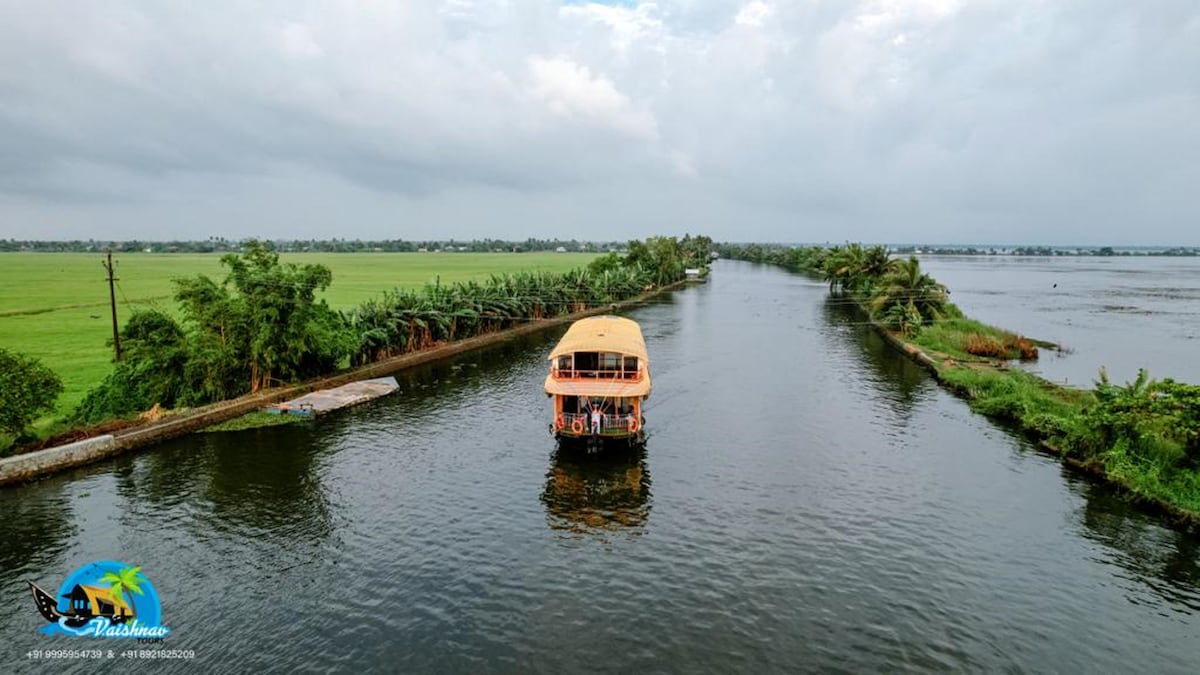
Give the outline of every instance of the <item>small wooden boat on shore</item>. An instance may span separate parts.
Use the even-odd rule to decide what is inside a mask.
[[[581,319],[572,325],[549,356],[551,367],[544,384],[546,394],[554,399],[554,419],[550,426],[552,434],[561,441],[582,441],[593,447],[610,440],[639,445],[644,439],[644,418],[641,407],[652,391],[647,349],[639,325],[630,319],[607,315]]]

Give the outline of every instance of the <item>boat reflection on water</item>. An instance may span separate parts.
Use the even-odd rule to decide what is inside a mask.
[[[546,506],[549,524],[552,529],[583,533],[591,531],[642,527],[647,520],[650,508],[650,478],[645,463],[646,451],[644,446],[607,448],[603,453],[589,454],[569,446],[562,446],[553,453],[544,490],[540,498]]]

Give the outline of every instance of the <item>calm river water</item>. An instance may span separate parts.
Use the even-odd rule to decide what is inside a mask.
[[[1195,672],[1200,664],[1200,539],[1163,526],[973,413],[825,297],[824,285],[773,268],[721,261],[710,284],[686,289],[631,313],[647,334],[655,379],[645,451],[589,457],[556,452],[547,431],[550,407],[540,387],[554,334],[401,375],[401,393],[304,426],[192,437],[0,494],[0,671],[91,671],[89,661],[29,662],[27,649],[91,646],[43,637],[24,579],[54,588],[72,568],[109,557],[142,565],[162,596],[170,648],[196,650],[196,662],[155,662],[155,670],[222,672],[365,669],[395,672],[922,671]]]

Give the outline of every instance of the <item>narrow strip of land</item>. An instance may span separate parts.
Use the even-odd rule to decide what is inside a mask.
[[[846,246],[793,248],[766,245],[726,245],[719,248],[725,257],[777,265],[827,280],[831,292],[855,308],[889,343],[929,370],[941,385],[970,402],[972,409],[1015,428],[1069,464],[1106,480],[1136,500],[1170,515],[1176,521],[1200,525],[1200,387],[1166,379],[1154,381],[1143,371],[1133,383],[1113,384],[1101,368],[1095,388],[1086,390],[1053,383],[1012,365],[1009,361],[1037,359],[1039,347],[1058,347],[971,320],[949,301],[948,289],[921,270],[917,258],[893,259],[883,247]]]

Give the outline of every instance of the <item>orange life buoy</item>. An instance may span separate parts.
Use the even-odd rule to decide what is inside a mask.
[[[571,428],[572,432],[578,435],[582,435],[584,431],[584,424],[582,418],[577,417],[572,421]]]
[[[640,427],[638,420],[634,417],[630,416],[628,423],[628,428],[630,433],[636,433]]]

